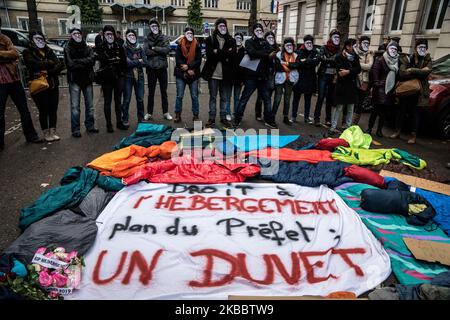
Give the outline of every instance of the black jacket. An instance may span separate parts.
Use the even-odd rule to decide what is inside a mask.
[[[125,76],[127,67],[126,56],[124,47],[119,45],[116,41],[110,47],[105,40],[98,49],[96,47],[97,59],[100,63],[100,67],[98,72],[100,75],[100,83],[105,84],[109,84],[113,83],[118,79]]]
[[[94,75],[93,67],[95,63],[95,55],[93,50],[87,45],[85,41],[78,43],[71,39],[68,43],[64,50],[65,63],[67,68],[67,78],[69,83],[71,82],[75,83],[81,87],[85,87],[93,83]]]
[[[316,92],[317,88],[317,77],[316,66],[320,63],[318,50],[315,46],[310,52],[303,47],[302,46],[298,52],[298,63],[299,79],[295,86],[294,85],[294,90],[298,92],[308,94],[312,94]],[[306,61],[300,61],[304,59]]]
[[[158,35],[154,35],[151,31],[145,40],[143,48],[145,53],[147,57],[147,73],[152,70],[156,70],[168,68],[167,57],[170,51],[170,43],[168,37],[160,33]]]
[[[231,66],[232,66],[232,60],[233,52],[236,48],[236,43],[234,39],[228,34],[223,36],[225,42],[222,49],[220,49],[220,45],[218,39],[219,35],[215,33],[206,39],[206,57],[207,59],[203,68],[201,76],[206,80],[209,81],[212,77],[214,73],[217,66],[218,62],[222,62],[222,69],[223,73],[222,76],[223,80],[227,81],[231,81],[233,77]],[[217,50],[217,53],[214,53],[214,50]]]
[[[352,61],[348,60],[342,53],[337,56],[335,61],[336,67],[336,72],[339,72],[340,69],[345,69],[350,71],[350,74],[343,77],[337,76],[337,80],[335,88],[335,104],[356,104],[358,101],[358,88],[357,81],[358,75],[361,71],[360,61],[358,55],[354,54],[354,60]]]
[[[240,63],[245,54],[245,49],[243,45],[239,48],[236,47],[233,51],[231,55],[231,68],[233,76],[232,77],[232,83],[235,84],[240,85],[243,83],[244,77],[244,70],[241,66],[240,68]]]
[[[374,59],[374,63],[371,70],[372,94],[372,105],[386,105],[390,106],[395,104],[395,98],[392,90],[386,94],[385,91],[386,80],[390,70],[388,66],[385,61],[383,55]]]
[[[49,84],[49,90],[59,86],[59,81],[58,77],[61,72],[64,68],[64,66],[58,59],[52,49],[51,49],[46,45],[43,49],[45,54],[44,58],[39,52],[39,49],[33,46],[31,46],[23,51],[23,57],[25,65],[28,71],[30,81],[39,77],[41,72],[45,71],[48,75],[47,80]]]
[[[319,52],[320,64],[318,71],[318,74],[321,75],[325,73],[328,68],[333,69],[335,69],[335,61],[336,57],[340,55],[340,51],[335,54],[334,54],[327,49],[326,45],[324,45],[320,48]]]
[[[266,40],[262,39],[258,39],[257,37],[253,37],[245,42],[245,46],[246,52],[249,56],[251,60],[260,59],[258,67],[256,71],[251,70],[247,68],[244,68],[245,72],[245,78],[249,79],[268,80],[272,71],[273,74],[273,61],[269,57],[271,52],[275,51],[269,44]]]
[[[186,83],[191,83],[196,80],[200,77],[200,69],[202,56],[201,51],[200,44],[197,42],[197,46],[194,60],[188,65],[188,70],[193,70],[195,74],[194,77],[186,77],[186,73],[180,69],[182,64],[187,64],[187,59],[183,55],[181,45],[177,46],[175,57],[176,65],[174,69],[174,73],[175,77],[183,79]]]

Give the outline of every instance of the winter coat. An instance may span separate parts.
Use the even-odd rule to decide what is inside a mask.
[[[114,147],[115,150],[121,149],[132,145],[136,145],[144,147],[149,147],[153,145],[159,145],[166,141],[170,140],[172,134],[173,128],[169,126],[161,124],[143,123],[138,123],[138,126],[135,132],[129,136],[124,138],[116,145]]]
[[[244,46],[239,47],[241,48],[237,48],[232,52],[231,57],[231,65],[230,67],[232,71],[232,83],[235,85],[241,85],[243,82],[244,74],[244,70],[241,66],[240,68],[240,63],[245,54],[245,50]]]
[[[302,47],[298,52],[298,57],[299,63],[298,65],[299,77],[298,81],[294,87],[294,90],[298,92],[308,94],[312,94],[316,92],[317,88],[317,77],[316,66],[320,63],[319,56],[319,52],[317,48],[313,48],[313,50],[309,51]],[[306,61],[300,61],[304,59]]]
[[[327,48],[326,45],[324,45],[320,47],[319,52],[320,65],[318,71],[318,75],[321,76],[326,73],[327,69],[335,71],[335,67],[336,57],[340,55],[340,51],[335,54],[331,53]]]
[[[49,90],[59,86],[59,81],[58,77],[61,72],[64,68],[64,66],[58,59],[52,49],[51,49],[46,45],[43,49],[45,56],[43,56],[39,53],[39,49],[33,46],[31,46],[23,51],[23,58],[24,62],[29,74],[29,80],[32,80],[38,78],[42,72],[47,72],[47,80],[49,84]]]
[[[369,83],[370,71],[374,62],[374,59],[373,52],[371,51],[364,52],[358,48],[354,48],[355,51],[359,57],[360,58],[361,72],[358,76],[359,88],[364,83]]]
[[[132,78],[134,77],[133,72],[133,68],[137,68],[139,74],[143,73],[143,70],[145,66],[147,66],[148,60],[147,62],[147,57],[145,53],[143,48],[139,47],[131,47],[126,44],[124,47],[125,49],[127,62],[127,66],[126,77],[128,78]],[[142,62],[139,62],[139,59],[142,59]]]
[[[157,36],[150,32],[144,42],[143,48],[145,53],[147,57],[147,74],[152,70],[158,70],[168,68],[167,58],[170,51],[170,43],[168,37],[160,33]]]
[[[337,80],[335,88],[335,104],[356,104],[358,101],[358,85],[357,80],[358,76],[361,71],[360,63],[357,54],[353,61],[348,60],[343,54],[337,56],[335,63],[337,73],[341,69],[345,69],[351,71],[347,76],[342,77],[337,74]]]
[[[222,80],[231,81],[234,75],[233,76],[231,65],[232,67],[232,59],[233,53],[236,49],[236,43],[234,39],[228,34],[224,35],[223,37],[225,41],[221,50],[218,39],[217,40],[218,35],[214,34],[207,38],[206,43],[206,61],[202,70],[202,78],[208,81],[211,80],[216,68],[219,61],[222,65]],[[214,53],[214,50],[217,50],[217,53]]]
[[[97,58],[100,62],[100,67],[98,72],[101,74],[101,84],[109,84],[113,83],[118,79],[125,76],[127,68],[127,63],[125,51],[124,47],[119,45],[116,41],[110,47],[105,40],[100,47],[96,49],[97,54]]]
[[[85,87],[92,84],[94,78],[94,74],[93,67],[95,63],[95,55],[93,49],[87,45],[85,41],[78,43],[71,39],[68,43],[64,50],[65,63],[67,68],[67,78],[69,83],[73,82],[74,83],[81,87]]]
[[[266,40],[254,37],[245,41],[245,49],[251,60],[260,59],[256,72],[247,68],[244,68],[245,72],[245,78],[248,79],[265,80],[269,80],[273,71],[273,61],[269,58],[269,54],[275,50],[269,44]]]
[[[395,104],[395,98],[392,90],[387,95],[385,92],[385,87],[387,75],[389,74],[390,70],[388,66],[385,61],[383,56],[379,56],[381,57],[376,58],[372,69],[372,105],[386,105],[390,106]]]
[[[299,62],[299,57],[297,53],[293,51],[292,55],[294,56],[294,62],[289,63],[288,67],[290,70],[289,74],[289,78],[290,79],[286,79],[286,72],[280,62],[285,62],[284,50],[277,52],[274,65],[275,67],[275,85],[284,84],[288,80],[292,83],[297,83],[299,76],[298,68]]]
[[[196,75],[192,78],[184,78],[184,74],[185,72],[181,70],[181,64],[187,64],[187,58],[185,58],[182,52],[181,45],[177,46],[175,57],[176,63],[174,70],[174,77],[182,79],[187,83],[191,83],[196,80],[200,77],[200,68],[202,60],[201,48],[199,43],[197,43],[195,58],[188,66],[188,70],[193,70]]]
[[[409,56],[403,55],[400,60],[399,77],[399,81],[404,81],[412,79],[418,79],[421,81],[422,87],[421,91],[419,95],[418,106],[428,106],[429,102],[430,93],[430,89],[428,81],[428,77],[432,70],[432,60],[430,54],[428,54],[424,57],[420,57],[417,53],[415,53]],[[428,68],[428,70],[424,70],[424,68]],[[410,72],[405,70],[410,69]]]

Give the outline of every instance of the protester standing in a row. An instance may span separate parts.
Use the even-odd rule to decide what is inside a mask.
[[[372,51],[369,50],[370,44],[370,38],[367,36],[361,36],[359,39],[359,43],[354,46],[354,51],[359,58],[361,67],[361,72],[358,76],[358,101],[355,106],[353,122],[354,125],[358,125],[363,110],[367,104],[370,104],[370,71],[372,67],[374,60]]]
[[[188,85],[190,90],[192,105],[193,121],[199,121],[199,108],[198,85],[198,80],[200,76],[201,54],[201,49],[197,40],[194,36],[194,30],[190,27],[186,27],[184,31],[184,36],[180,41],[177,47],[175,57],[176,65],[174,69],[174,74],[176,78],[176,87],[175,122],[178,123],[182,121],[181,117],[185,87]]]
[[[411,137],[408,141],[409,144],[415,144],[420,121],[420,107],[427,107],[429,102],[430,90],[428,81],[428,77],[432,70],[432,60],[430,54],[427,52],[428,48],[428,41],[425,39],[418,39],[416,42],[414,51],[410,56],[404,55],[400,58],[399,77],[399,81],[406,81],[416,79],[421,83],[420,92],[406,97],[400,97],[399,110],[397,110],[396,125],[396,131],[390,138],[398,138],[400,135],[404,120],[405,115],[409,113],[411,116]]]
[[[277,128],[277,126],[272,111],[272,105],[269,93],[268,83],[270,70],[270,65],[275,57],[276,56],[276,52],[272,46],[264,39],[263,27],[259,22],[253,26],[253,37],[245,42],[245,47],[250,60],[257,60],[258,64],[255,72],[249,68],[245,68],[245,74],[244,87],[234,119],[234,126],[239,127],[245,111],[246,106],[252,94],[257,90],[263,101],[264,105],[264,117],[265,125],[271,128]]]
[[[114,132],[112,123],[111,110],[112,99],[114,93],[114,106],[116,118],[116,127],[123,130],[128,129],[122,122],[122,112],[121,114],[122,99],[127,62],[124,47],[119,45],[119,44],[116,40],[116,34],[113,26],[109,25],[104,25],[103,32],[104,40],[100,47],[96,48],[98,59],[100,62],[99,81],[101,84],[104,97],[104,111],[107,127],[107,132],[111,133]]]
[[[39,31],[32,31],[29,33],[30,47],[24,50],[23,55],[24,62],[29,73],[30,80],[34,80],[40,78],[41,76],[45,77],[48,84],[48,88],[44,90],[34,94],[30,92],[33,100],[39,111],[39,120],[41,128],[44,133],[44,139],[49,142],[61,140],[56,133],[57,117],[57,113],[59,101],[59,81],[58,77],[60,73],[65,67],[60,63],[54,52],[47,45],[43,33]]]
[[[375,124],[376,118],[379,117],[378,125],[376,133],[377,137],[383,137],[382,131],[385,119],[389,108],[393,106],[395,102],[394,89],[395,86],[399,68],[398,57],[398,42],[391,41],[387,46],[387,48],[383,55],[375,60],[372,71],[373,75],[372,84],[372,101],[374,108],[370,116],[367,133],[372,134],[372,130]]]
[[[8,37],[0,32],[0,151],[4,150],[5,144],[4,140],[5,132],[5,110],[8,97],[9,95],[19,111],[22,128],[23,133],[27,142],[36,143],[41,143],[45,141],[39,137],[34,127],[30,113],[28,109],[26,94],[22,85],[17,67],[19,55],[12,42]],[[0,28],[1,26],[1,18],[0,20]]]
[[[292,122],[297,122],[297,118],[300,100],[302,95],[304,95],[304,120],[305,124],[311,124],[313,123],[310,117],[310,111],[312,95],[317,91],[317,75],[316,68],[320,61],[319,58],[319,52],[314,46],[314,37],[310,35],[307,35],[303,38],[304,42],[298,51],[298,57],[299,63],[298,67],[299,79],[293,88],[294,96],[293,94],[292,113]]]
[[[95,118],[93,100],[93,86],[94,74],[93,67],[95,63],[95,58],[94,51],[88,46],[83,38],[81,29],[77,28],[72,28],[70,32],[71,37],[67,45],[64,50],[65,62],[67,70],[67,76],[69,88],[71,111],[71,128],[72,136],[76,138],[81,137],[80,126],[80,109],[81,93],[83,93],[85,106],[85,126],[88,133],[98,133],[99,131],[95,126]]]
[[[243,41],[244,37],[242,33],[236,33],[234,37],[236,45],[231,57],[231,67],[233,76],[232,79],[232,85],[231,96],[233,96],[233,115],[236,111],[238,106],[239,100],[243,85],[244,79],[243,75],[244,71],[240,66],[240,63],[245,54],[245,49]],[[227,114],[231,116],[231,98],[229,98],[227,106]],[[227,117],[227,120],[231,120],[231,117]]]
[[[326,115],[325,119],[327,127],[331,125],[331,111],[334,104],[333,100],[335,83],[336,69],[335,59],[339,55],[340,49],[340,38],[341,34],[338,30],[334,29],[330,32],[330,37],[325,45],[321,47],[319,56],[321,61],[318,72],[318,96],[314,113],[314,123],[316,126],[320,126],[320,121],[323,101],[326,99]]]
[[[336,68],[337,78],[335,89],[335,100],[336,106],[333,106],[332,112],[331,127],[329,131],[330,134],[335,133],[340,115],[345,116],[341,113],[346,109],[345,124],[345,129],[352,125],[354,105],[358,102],[358,88],[357,79],[361,69],[359,58],[355,53],[353,49],[353,39],[347,39],[344,43],[344,47],[340,55],[336,57],[335,64]]]
[[[154,97],[157,81],[159,83],[161,98],[161,104],[164,118],[168,120],[172,120],[172,117],[169,112],[168,107],[168,97],[167,93],[168,83],[168,63],[167,61],[170,50],[170,43],[168,37],[162,34],[159,23],[155,18],[149,22],[150,30],[144,43],[144,49],[148,62],[146,70],[147,71],[149,95],[148,96],[147,113],[145,116],[145,120],[151,120],[153,116],[154,106]]]
[[[276,54],[275,65],[276,74],[275,75],[275,94],[272,112],[275,118],[282,98],[284,98],[283,115],[283,123],[291,126],[291,122],[289,118],[289,114],[290,102],[293,88],[299,78],[299,70],[298,72],[299,63],[298,54],[294,51],[295,43],[294,39],[289,37],[289,38],[284,39],[283,49]]]
[[[202,77],[208,81],[209,92],[210,96],[209,101],[209,119],[205,127],[213,127],[215,123],[217,104],[217,95],[219,92],[220,100],[220,121],[224,127],[231,127],[231,123],[227,118],[227,106],[231,97],[232,74],[232,56],[236,48],[235,40],[229,35],[226,20],[222,18],[218,18],[215,23],[215,29],[210,37],[206,41],[206,55],[207,59],[202,71]]]

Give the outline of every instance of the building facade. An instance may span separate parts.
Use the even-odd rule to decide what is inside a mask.
[[[117,30],[124,30],[129,27],[133,27],[138,30],[139,35],[143,36],[146,32],[148,21],[152,18],[158,18],[166,34],[174,38],[182,34],[187,24],[187,8],[190,0],[98,0],[103,10],[103,21],[89,26],[83,26],[94,32],[99,30],[103,24],[113,24]],[[242,32],[246,34],[248,30],[248,20],[250,16],[250,0],[202,0],[203,21],[210,24],[212,29],[215,20],[221,16],[227,19],[230,32]],[[44,33],[49,37],[64,36],[68,34],[68,20],[70,15],[66,12],[69,4],[68,0],[37,0],[38,17]],[[9,27],[28,30],[28,14],[26,0],[0,0],[0,8],[4,27]],[[277,23],[276,0],[257,0],[257,18],[268,31],[271,27],[275,32]]]
[[[417,38],[428,38],[430,54],[436,59],[450,53],[450,0],[351,0],[349,37],[357,37],[364,34],[371,37],[372,50],[376,50],[383,40],[384,35],[401,37],[400,44],[405,52],[411,52]],[[278,17],[277,42],[288,36],[294,37],[298,43],[302,43],[304,34],[310,34],[315,36],[317,44],[322,44],[327,41],[330,30],[336,28],[337,6],[337,0],[295,0],[280,0]]]

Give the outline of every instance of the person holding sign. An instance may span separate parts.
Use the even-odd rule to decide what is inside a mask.
[[[175,112],[176,116],[174,122],[177,123],[181,122],[182,102],[186,85],[188,85],[190,90],[192,102],[193,121],[198,121],[199,119],[198,79],[200,74],[201,56],[201,49],[197,40],[194,36],[194,30],[190,27],[186,27],[184,31],[184,36],[180,41],[178,46],[177,46],[175,59],[176,61],[176,65],[174,70],[174,74],[176,78],[176,99]]]
[[[242,120],[247,103],[254,91],[257,90],[264,103],[264,117],[265,125],[271,128],[278,128],[273,116],[271,100],[269,95],[268,84],[271,60],[275,58],[276,53],[266,40],[263,37],[263,27],[260,23],[256,23],[253,27],[253,37],[246,41],[245,45],[247,53],[242,60],[240,65],[245,69],[245,74],[244,89],[239,102],[238,109],[235,114],[234,126],[238,128]]]

